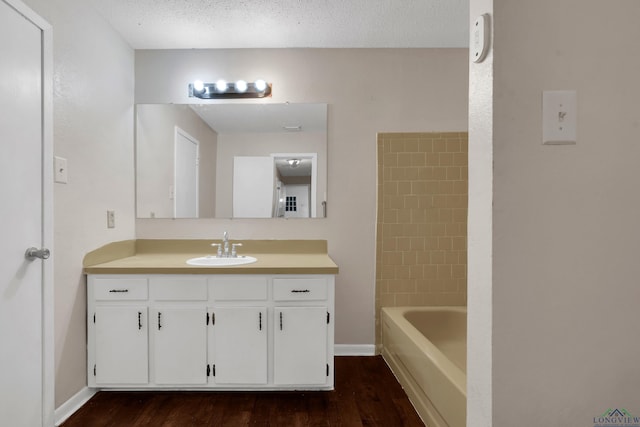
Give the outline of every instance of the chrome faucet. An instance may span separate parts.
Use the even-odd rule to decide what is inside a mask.
[[[223,257],[229,257],[230,253],[229,252],[229,236],[227,231],[224,231],[223,238]]]
[[[229,235],[226,230],[223,235],[222,243],[212,243],[211,246],[213,247],[217,247],[217,258],[237,258],[237,251],[235,247],[242,246],[242,243],[235,243],[231,244],[231,251],[229,247],[230,246],[229,242]]]

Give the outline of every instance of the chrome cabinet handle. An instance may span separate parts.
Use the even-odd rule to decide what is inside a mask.
[[[50,250],[46,248],[42,248],[40,249],[33,247],[31,247],[26,250],[25,254],[25,258],[31,261],[35,260],[37,258],[45,260],[49,258],[50,256]]]

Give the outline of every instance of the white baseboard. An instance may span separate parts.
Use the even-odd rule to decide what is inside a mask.
[[[74,413],[82,406],[95,394],[97,390],[85,387],[57,408],[56,407],[54,416],[55,420],[55,426],[59,426],[61,424]]]
[[[375,349],[375,345],[359,345],[339,344],[335,344],[334,347],[334,354],[337,356],[374,356],[376,353]]]

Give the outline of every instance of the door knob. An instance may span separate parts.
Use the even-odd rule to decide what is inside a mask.
[[[26,250],[25,257],[26,258],[31,261],[37,258],[43,259],[44,260],[49,258],[50,256],[50,250],[46,248],[42,248],[40,249],[33,247],[31,247]]]

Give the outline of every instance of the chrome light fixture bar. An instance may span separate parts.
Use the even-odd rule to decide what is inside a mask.
[[[246,82],[242,80],[234,82],[227,82],[223,80],[219,80],[214,83],[205,83],[201,81],[196,81],[188,85],[189,97],[196,97],[202,99],[223,99],[246,98],[261,98],[271,96],[272,84],[262,80],[258,80],[254,82]]]

